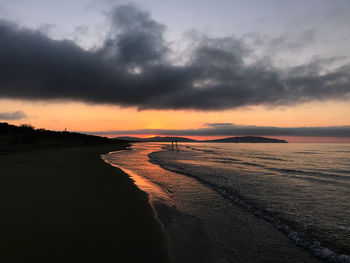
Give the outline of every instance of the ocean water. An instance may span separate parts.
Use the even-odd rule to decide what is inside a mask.
[[[165,143],[139,143],[133,145],[130,149],[122,152],[112,152],[104,157],[107,161],[131,174],[137,185],[149,194],[151,201],[173,244],[176,256],[182,262],[238,262],[318,262],[317,258],[332,262],[350,262],[350,194],[350,144],[273,144],[187,143],[179,144],[179,151],[171,151],[170,145]],[[187,246],[192,252],[183,252]]]

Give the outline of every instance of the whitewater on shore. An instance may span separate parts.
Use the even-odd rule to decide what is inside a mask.
[[[104,156],[106,160],[127,172],[141,189],[149,194],[150,200],[172,243],[173,252],[178,262],[254,262],[258,261],[281,262],[317,262],[321,259],[331,262],[349,262],[350,240],[350,144],[249,144],[189,143],[179,144],[179,151],[172,151],[169,143],[135,143],[130,149],[120,152],[112,152]]]

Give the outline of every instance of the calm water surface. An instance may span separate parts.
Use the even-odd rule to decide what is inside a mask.
[[[111,163],[123,169],[132,176],[140,188],[148,193],[161,221],[173,242],[176,258],[185,262],[318,262],[312,254],[331,262],[350,262],[350,212],[350,144],[224,144],[192,143],[180,144],[179,151],[171,151],[170,145],[165,143],[139,143],[133,145],[130,150],[110,153],[104,157]]]

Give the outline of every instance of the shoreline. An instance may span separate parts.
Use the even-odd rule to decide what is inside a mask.
[[[159,218],[159,217],[156,206],[152,200],[152,195],[145,189],[141,186],[140,187],[139,181],[142,180],[147,180],[143,178],[142,177],[135,174],[131,171],[124,169],[124,168],[112,163],[108,159],[104,157],[111,153],[115,152],[119,152],[127,149],[121,149],[119,150],[110,152],[102,154],[100,156],[103,161],[112,167],[113,167],[119,170],[126,176],[130,179],[131,179],[133,184],[136,188],[147,196],[147,202],[148,204],[151,208],[153,212],[153,216],[154,218],[157,222],[163,233],[166,237],[167,241],[167,247],[166,245],[167,250],[170,256],[171,254],[171,245],[170,243],[171,241],[168,235],[164,226],[164,225]]]
[[[295,245],[288,238],[269,223],[223,197],[211,188],[196,179],[183,174],[170,171],[150,161],[147,155],[157,147],[143,147],[139,145],[136,150],[118,154],[112,155],[111,162],[115,158],[116,163],[122,167],[136,174],[145,178],[158,186],[170,197],[172,202],[160,196],[158,191],[147,191],[153,201],[159,218],[168,234],[170,241],[172,254],[178,262],[214,262],[218,260],[229,260],[234,259],[238,262],[257,262],[258,257],[265,262],[324,262],[323,260],[314,256],[309,251]],[[137,187],[149,190],[150,187],[141,186],[136,182]],[[212,200],[215,200],[215,209],[212,205]],[[218,212],[213,215],[213,209]],[[174,201],[175,207],[171,206]]]
[[[199,220],[189,215],[182,213],[176,206],[175,202],[168,196],[169,192],[164,191],[160,186],[152,182],[148,179],[132,171],[109,160],[108,155],[115,153],[120,153],[123,151],[113,151],[101,157],[105,162],[121,170],[131,178],[139,189],[148,195],[149,199],[149,203],[155,214],[157,220],[161,226],[163,231],[168,239],[168,248],[174,262],[194,262],[209,263],[216,262],[214,258],[212,249],[209,245],[209,241]]]
[[[172,262],[168,249],[168,240],[157,220],[153,210],[149,204],[147,194],[139,190],[128,175],[103,161],[100,156],[109,152],[124,149],[126,144],[47,149],[6,154],[0,156],[0,204],[3,214],[1,218],[0,239],[2,260],[10,262],[25,262],[33,260],[40,262],[112,262],[116,261],[133,262],[147,261],[156,262]]]

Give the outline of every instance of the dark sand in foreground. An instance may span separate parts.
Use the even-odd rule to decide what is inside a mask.
[[[13,153],[0,155],[0,262],[163,262],[170,262],[167,247],[167,240],[159,224],[154,217],[154,213],[148,202],[146,194],[137,189],[130,179],[121,171],[105,163],[98,155],[118,149],[119,146],[102,146],[40,150],[23,153]]]

